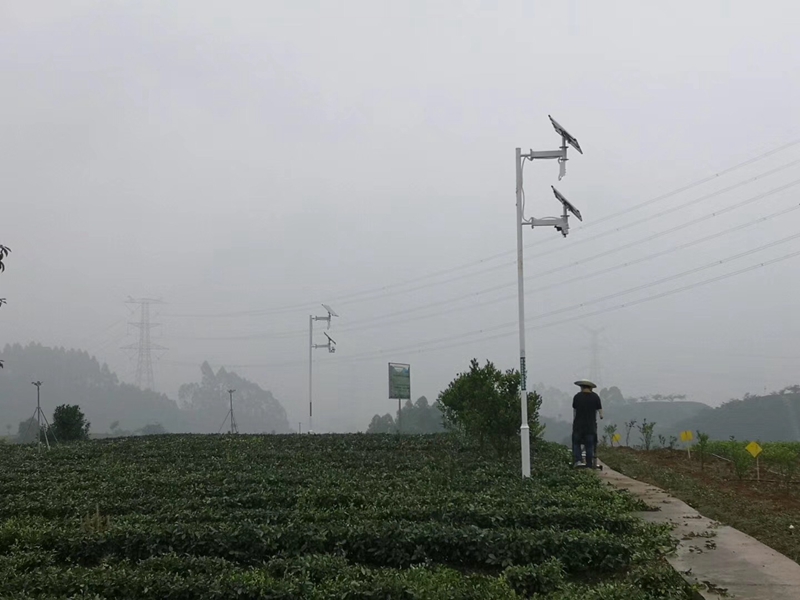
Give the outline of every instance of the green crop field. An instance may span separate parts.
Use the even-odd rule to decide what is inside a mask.
[[[536,443],[533,479],[522,481],[514,457],[505,462],[486,458],[443,435],[420,437],[344,435],[336,436],[170,436],[101,440],[39,452],[33,447],[2,446],[0,452],[0,598],[326,598],[540,598],[618,600],[688,599],[680,578],[660,558],[671,545],[666,529],[644,524],[630,513],[641,508],[630,498],[605,488],[592,473],[570,470],[568,451],[560,446]]]

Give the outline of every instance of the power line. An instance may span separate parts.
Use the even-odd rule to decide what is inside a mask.
[[[634,306],[673,295],[726,279],[796,257],[800,255],[800,250],[794,252],[722,275],[691,284],[633,301],[601,309],[578,316],[577,318],[588,318]],[[477,342],[484,342],[509,337],[517,332],[511,331],[454,344],[440,345],[433,347],[420,349],[410,348],[392,349],[369,357],[378,358],[387,354],[396,354],[400,352],[422,353],[441,350]],[[532,327],[526,327],[526,331],[540,330],[573,322],[576,317],[571,317]],[[342,357],[342,361],[351,357]]]
[[[440,311],[395,321],[385,321],[390,318],[413,313],[424,309],[453,304],[466,298],[474,298],[485,294],[514,286],[513,282],[488,288],[457,298],[446,299],[368,319],[353,326],[343,327],[342,331],[360,331],[374,328],[379,325],[389,326],[487,306],[511,299],[513,295],[506,295],[484,302],[457,307],[452,307],[446,311]],[[732,227],[717,233],[694,240],[660,251],[579,276],[534,288],[528,291],[544,291],[602,275],[638,264],[704,243],[787,214],[800,209],[799,204],[752,221]],[[605,252],[593,255],[581,261],[575,261],[567,265],[534,274],[526,279],[528,280],[556,273],[561,273],[567,268],[571,268],[646,242],[676,231],[685,229],[688,224],[682,224],[676,227],[665,230]],[[251,334],[240,336],[230,336],[199,338],[182,338],[202,340],[231,340],[273,339],[303,336],[305,331],[296,330],[277,333]],[[759,200],[799,184],[800,179],[791,183],[747,199],[735,205],[718,210],[697,219],[692,223],[698,223]]]
[[[446,349],[476,343],[505,338],[515,334],[514,330],[490,335],[483,335],[516,326],[516,323],[504,323],[499,325],[441,338],[430,340],[412,345],[336,358],[332,358],[328,363],[343,362],[358,362],[403,353],[412,353],[417,354]],[[790,253],[727,273],[631,301],[571,317],[532,326],[526,325],[526,331],[534,331],[574,322],[574,320],[588,318],[649,302],[730,278],[774,264],[785,261],[800,255],[800,249]],[[265,367],[278,368],[299,365],[304,361],[287,361],[283,362],[229,365],[233,368],[258,368]],[[800,236],[797,234],[768,246],[773,246],[785,242]],[[544,315],[536,315],[533,319],[539,318]],[[751,254],[759,249],[746,253]],[[661,282],[655,282],[651,285],[656,285]],[[589,306],[588,302],[581,306]],[[650,286],[638,286],[641,288]],[[466,340],[463,338],[475,338]]]
[[[694,188],[783,151],[800,144],[800,139],[796,139],[720,171],[638,204],[576,228],[574,230],[583,230],[632,212]],[[488,257],[452,268],[443,270],[402,282],[387,285],[376,289],[381,291],[400,287],[405,288],[408,284],[471,267],[487,261],[513,255],[515,250],[495,254]],[[367,294],[372,292],[368,290],[361,292],[355,292],[346,296],[341,296],[335,299],[339,304],[348,304],[347,300],[353,297]],[[526,245],[526,248],[554,242],[556,238],[547,238],[531,244]],[[761,176],[767,176],[785,168],[797,164],[800,160],[795,160]],[[743,185],[759,178],[757,177],[740,184]]]
[[[567,280],[561,280],[555,283],[530,289],[529,292],[547,290],[637,264],[703,243],[789,213],[798,209],[798,205],[699,239],[604,269]],[[583,260],[575,261],[567,265],[536,273],[526,278],[526,281],[552,274],[560,274],[566,269],[584,264],[686,228],[688,224],[680,225],[604,252],[593,255]],[[459,299],[443,300],[370,319],[359,325],[344,327],[342,331],[354,331],[371,328],[363,325],[374,322],[381,322],[385,325],[390,325],[394,322],[385,323],[385,319],[403,314],[408,314],[429,308],[453,303]],[[750,198],[744,201],[701,217],[692,223],[698,223],[705,219],[712,218],[800,184],[800,179],[789,184]],[[471,309],[511,299],[512,295],[506,295],[486,302],[467,306],[452,308],[447,313]],[[490,287],[470,294],[465,297],[475,297],[503,289],[513,287],[515,283],[507,283]],[[444,314],[442,311],[402,321],[407,322],[422,318],[428,318]]]
[[[650,288],[676,279],[718,266],[785,243],[800,237],[800,232],[759,247],[685,271],[658,280],[594,299],[589,301],[535,315],[525,322],[537,320],[573,311],[606,301],[620,296]],[[508,322],[486,329],[481,329],[440,339],[422,343],[422,346],[440,341],[448,341],[481,334],[485,332],[495,331],[515,326],[516,322]],[[602,309],[586,315],[580,315],[578,319],[603,313],[606,309]],[[631,306],[639,304],[638,300],[622,304],[620,307]],[[747,267],[733,273],[744,273],[757,267]],[[761,267],[781,260],[772,260],[759,263]],[[784,256],[782,260],[788,259],[800,253],[800,251]],[[727,275],[706,280],[709,282],[727,278]],[[550,326],[570,321],[573,318],[545,325]],[[667,292],[652,297],[656,298],[671,294],[674,292]],[[695,284],[691,284],[679,290],[692,288]],[[392,351],[399,352],[405,350],[401,348]],[[420,343],[408,348],[419,347]]]
[[[715,173],[650,199],[577,228],[578,231],[591,227],[669,198],[704,184],[800,144],[800,138],[789,142]],[[494,254],[481,259],[399,282],[331,298],[339,304],[350,304],[356,302],[355,298],[362,296],[371,296],[357,301],[366,301],[380,297],[390,290],[401,288],[402,292],[408,291],[408,285],[467,269],[501,258],[513,255],[515,251],[511,250]],[[220,313],[190,314],[171,314],[167,316],[183,318],[214,318],[274,315],[305,311],[316,303],[286,305],[274,308]],[[725,190],[726,191],[751,182],[797,164],[797,160],[776,169],[739,183]],[[495,270],[497,266],[431,284],[438,285],[478,275]],[[545,243],[553,243],[554,237],[526,245],[526,249]],[[619,230],[618,228],[601,235],[581,240],[583,242],[595,239]],[[628,225],[631,226],[656,217],[651,217]],[[430,286],[417,286],[412,291],[416,291]],[[723,191],[707,196],[706,198],[725,192]],[[671,210],[658,215],[668,214]]]

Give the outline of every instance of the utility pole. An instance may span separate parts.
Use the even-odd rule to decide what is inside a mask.
[[[339,315],[328,305],[322,304],[328,315],[323,317],[309,315],[309,356],[308,385],[309,407],[309,419],[308,434],[314,434],[313,425],[313,350],[318,349],[326,349],[331,353],[336,352],[336,342],[326,332],[327,343],[322,345],[314,344],[313,331],[313,326],[315,321],[325,321],[327,324],[327,329],[330,329],[332,318]]]
[[[580,213],[560,192],[551,186],[555,196],[563,205],[563,212],[561,217],[534,218],[526,219],[524,213],[525,200],[523,182],[523,168],[525,160],[548,159],[557,159],[560,166],[559,180],[566,174],[567,148],[568,144],[582,154],[582,151],[577,141],[551,117],[549,118],[556,131],[562,138],[562,145],[559,150],[522,153],[521,147],[515,149],[516,189],[517,271],[518,279],[518,304],[520,371],[521,380],[520,387],[521,424],[520,428],[522,477],[527,479],[531,474],[530,457],[530,433],[528,421],[527,396],[527,379],[525,321],[523,251],[522,229],[525,224],[532,227],[553,226],[566,237],[569,230],[568,218],[570,213],[582,221]]]
[[[233,393],[237,390],[233,389],[228,390],[230,401],[230,430],[231,434],[236,433],[238,434],[238,428],[235,420],[232,401]]]
[[[159,299],[141,298],[135,299],[130,297],[126,304],[136,304],[140,306],[140,321],[128,323],[139,329],[139,338],[138,343],[123,347],[124,349],[137,351],[136,385],[141,389],[155,391],[151,350],[167,350],[162,346],[151,342],[150,331],[160,324],[150,322],[150,305],[164,303]]]

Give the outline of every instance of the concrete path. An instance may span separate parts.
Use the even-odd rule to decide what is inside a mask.
[[[603,465],[603,470],[597,472],[601,479],[618,488],[630,491],[649,505],[661,509],[636,514],[647,522],[668,523],[675,525],[673,536],[680,542],[676,554],[667,560],[689,583],[703,585],[702,597],[708,599],[735,598],[741,600],[800,600],[800,565],[738,530],[707,519],[686,504],[655,487],[627,477]]]

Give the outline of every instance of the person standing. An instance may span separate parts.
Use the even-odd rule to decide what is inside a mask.
[[[594,391],[597,385],[587,380],[579,380],[574,383],[580,387],[580,391],[573,397],[573,427],[572,438],[574,466],[582,466],[582,460],[581,446],[585,446],[586,456],[586,466],[594,467],[594,456],[597,440],[597,414],[603,420],[603,413],[601,399]]]

